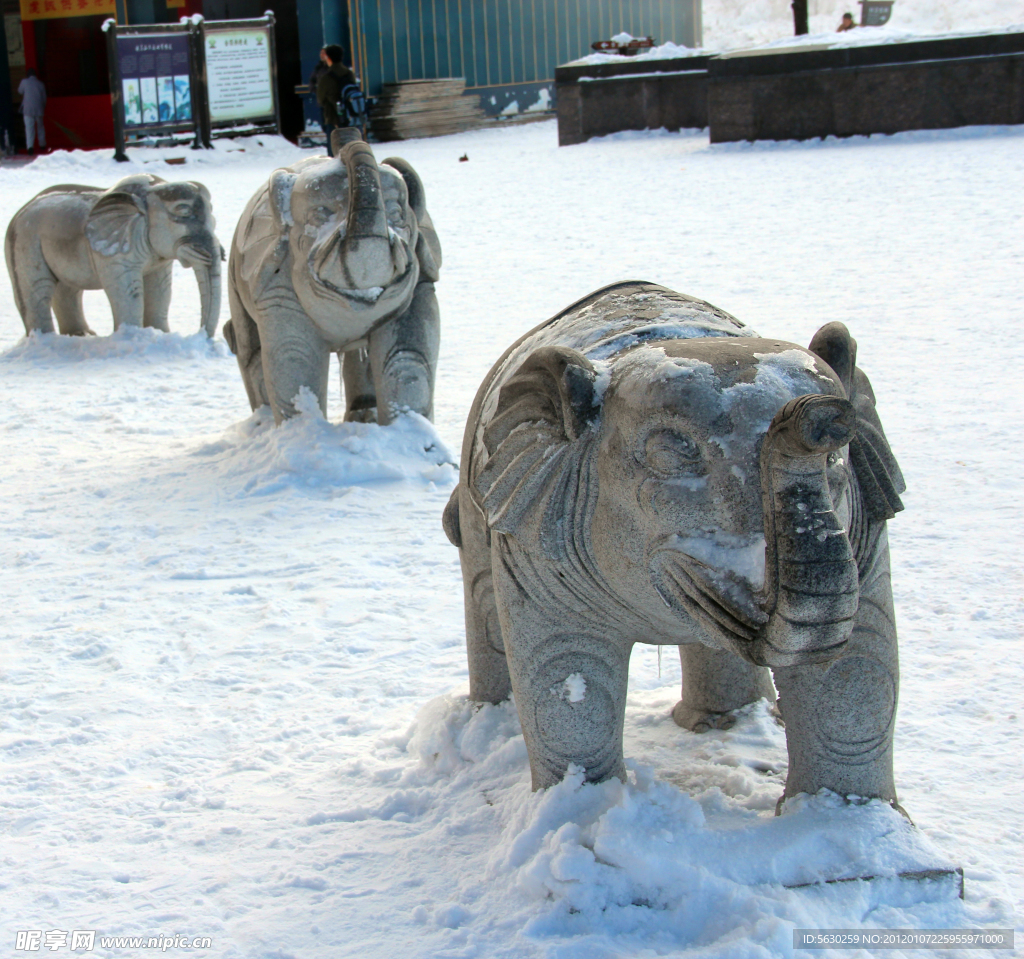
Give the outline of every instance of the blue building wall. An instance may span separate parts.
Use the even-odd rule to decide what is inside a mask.
[[[367,93],[377,94],[383,84],[409,79],[464,77],[468,88],[482,93],[482,105],[499,107],[518,91],[538,90],[552,86],[555,66],[588,54],[591,42],[625,31],[635,36],[652,36],[656,43],[671,41],[689,46],[700,45],[702,32],[700,0],[346,0],[353,58]],[[326,5],[337,0],[320,0]]]

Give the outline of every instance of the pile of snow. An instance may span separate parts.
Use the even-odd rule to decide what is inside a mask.
[[[210,339],[204,331],[185,335],[126,325],[108,336],[62,336],[56,333],[44,334],[34,331],[0,355],[0,364],[22,364],[42,369],[63,366],[69,363],[97,363],[104,366],[112,361],[127,359],[134,363],[140,361],[159,364],[182,359],[190,360],[229,356],[230,352],[225,341]]]
[[[58,150],[36,158],[31,165],[31,175],[48,177],[51,182],[76,182],[84,176],[106,175],[114,180],[137,173],[149,173],[170,180],[195,178],[204,169],[260,164],[273,168],[288,165],[309,155],[311,151],[302,151],[284,137],[271,135],[231,139],[215,139],[211,150],[191,148],[189,144],[158,147],[130,147],[126,148],[127,162],[116,162],[110,149],[89,150]]]
[[[911,881],[897,879],[897,874],[953,865],[922,834],[888,805],[875,801],[853,806],[827,792],[787,802],[781,817],[762,814],[778,772],[750,757],[755,752],[779,745],[783,734],[763,701],[741,710],[734,730],[707,735],[696,754],[685,748],[677,757],[678,775],[699,775],[702,753],[732,764],[732,776],[688,795],[642,762],[630,761],[628,780],[586,785],[582,771],[570,766],[563,782],[543,792],[531,791],[524,744],[513,702],[484,706],[450,694],[427,703],[404,738],[377,747],[378,761],[399,760],[387,775],[393,787],[383,802],[316,812],[308,825],[375,822],[395,835],[408,823],[455,843],[464,874],[445,889],[432,882],[420,888],[411,921],[437,933],[460,928],[472,936],[508,930],[509,955],[521,955],[521,936],[555,943],[548,955],[633,955],[635,950],[685,941],[699,954],[730,955],[735,950],[763,949],[767,955],[790,954],[793,928],[782,917],[796,905],[804,925],[860,924],[859,910],[868,909],[896,926],[911,919],[908,909],[968,925],[991,919],[993,913],[965,906],[957,897],[959,879]],[[631,704],[665,745],[681,735],[662,710],[642,707],[643,697],[631,696]],[[877,877],[871,881],[810,886],[856,875]],[[494,837],[484,848],[465,840],[483,830]]]
[[[374,423],[330,423],[324,418],[315,395],[304,386],[295,401],[299,414],[276,428],[270,408],[261,406],[249,419],[229,429],[221,440],[201,446],[193,455],[207,460],[207,469],[215,473],[226,491],[238,494],[270,496],[290,487],[300,487],[305,491],[327,491],[380,482],[414,480],[450,487],[458,480],[455,460],[429,421],[413,412],[403,414],[385,428]]]
[[[1024,21],[1013,25],[968,31],[960,31],[936,33],[915,31],[889,24],[878,27],[858,27],[842,33],[831,32],[813,33],[798,37],[790,36],[759,45],[753,49],[784,49],[823,48],[832,49],[848,47],[884,45],[932,39],[954,39],[958,37],[982,34],[999,34],[1024,32]]]
[[[571,62],[572,66],[593,64],[643,62],[657,60],[705,56],[718,51],[704,48],[692,48],[669,41],[653,47],[631,56],[624,56],[616,53],[594,52],[586,56]]]

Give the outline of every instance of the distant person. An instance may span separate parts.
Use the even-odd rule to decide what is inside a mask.
[[[320,78],[329,68],[325,52],[321,49],[317,63],[310,75],[308,83],[309,88],[315,99],[317,94],[318,84]],[[326,122],[322,108],[320,110],[320,124],[322,129],[326,127]]]
[[[46,147],[44,120],[46,97],[45,85],[38,78],[34,69],[30,68],[26,72],[26,76],[19,84],[18,91],[22,96],[20,111],[23,115],[25,128],[27,152],[32,155],[36,152],[34,145],[37,139],[41,153],[45,151]]]
[[[854,29],[856,25],[854,21],[853,14],[849,12],[847,12],[842,15],[842,21],[836,32],[845,32]]]
[[[317,101],[322,111],[324,120],[323,128],[327,138],[328,152],[331,153],[331,134],[335,128],[346,125],[345,118],[339,114],[339,102],[342,97],[342,92],[346,86],[357,83],[352,70],[343,64],[344,51],[340,45],[332,44],[324,47],[320,55],[327,68],[318,78],[316,88]]]

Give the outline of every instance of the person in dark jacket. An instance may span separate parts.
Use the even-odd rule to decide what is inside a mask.
[[[324,130],[327,137],[328,149],[330,153],[331,134],[335,128],[346,124],[346,118],[340,115],[338,106],[342,91],[346,86],[356,82],[354,72],[343,64],[343,48],[335,43],[322,48],[322,57],[327,64],[327,70],[321,74],[317,82],[317,101],[323,112],[324,120]]]

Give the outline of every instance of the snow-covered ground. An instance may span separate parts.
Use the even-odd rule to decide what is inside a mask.
[[[749,957],[792,956],[792,928],[1012,926],[1021,907],[1021,637],[1024,626],[1020,509],[1024,283],[1024,128],[981,128],[824,142],[710,146],[704,132],[626,134],[559,150],[553,121],[376,148],[407,157],[421,173],[446,256],[438,289],[444,323],[435,426],[411,419],[391,428],[341,424],[336,386],[327,422],[311,410],[279,429],[249,411],[233,356],[198,335],[198,294],[190,273],[176,269],[170,335],[127,330],[113,337],[24,339],[6,275],[0,278],[0,561],[5,572],[0,664],[0,942],[12,956],[17,930],[96,930],[105,935],[210,936],[220,957]],[[903,675],[896,738],[897,784],[916,831],[885,806],[846,807],[815,797],[772,815],[786,772],[784,735],[761,702],[730,731],[692,735],[671,722],[680,671],[673,649],[636,648],[625,734],[631,781],[583,787],[576,778],[534,795],[513,706],[468,706],[458,557],[440,529],[466,415],[478,382],[504,347],[523,331],[600,285],[632,276],[710,299],[765,334],[806,344],[820,324],[840,319],[852,329],[908,486],[905,511],[890,524]],[[0,222],[54,181],[106,184],[140,169],[209,185],[225,244],[246,201],[271,170],[302,155],[279,140],[203,153],[153,150],[120,167],[105,153],[46,156],[20,171],[0,170]],[[923,856],[964,866],[966,900],[945,885],[881,880],[792,889],[785,886],[840,874],[851,862],[884,875]],[[112,326],[101,294],[87,294],[86,312],[101,335]],[[95,955],[146,954],[97,942]],[[165,166],[160,156],[186,156],[186,166]]]
[[[922,35],[985,30],[1013,25],[1024,27],[1024,0],[972,0],[968,2],[948,0],[896,0],[886,28],[872,28],[872,32],[904,33]],[[732,49],[775,41],[792,36],[794,24],[790,0],[703,0],[703,45],[710,50]],[[860,23],[860,6],[853,0],[808,0],[809,28],[810,35],[834,35],[844,12],[852,12],[855,22]]]

